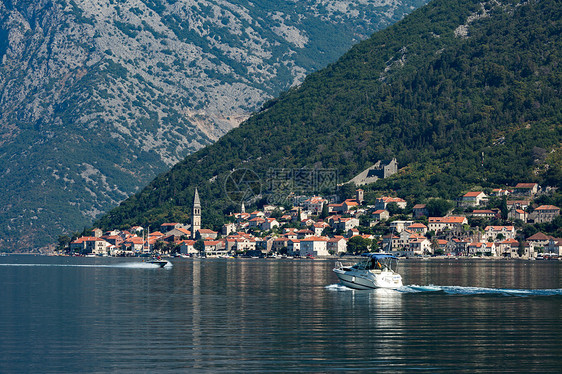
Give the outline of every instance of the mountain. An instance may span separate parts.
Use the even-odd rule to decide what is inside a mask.
[[[306,75],[334,61],[358,41],[401,18],[427,0],[316,0],[294,1],[250,0],[98,0],[1,0],[0,5],[0,199],[5,202],[0,209],[0,248],[20,249],[40,246],[52,242],[58,233],[80,229],[192,152],[215,141],[246,118],[266,100],[302,81]]]
[[[562,92],[562,22],[562,2],[557,0],[518,1],[436,0],[412,13],[403,20],[356,45],[338,61],[306,78],[303,84],[266,103],[260,111],[212,145],[199,150],[151,182],[145,189],[126,200],[95,224],[104,228],[177,222],[188,222],[194,188],[198,188],[203,210],[203,226],[218,226],[226,212],[239,211],[239,203],[268,202],[283,203],[290,193],[345,193],[350,187],[337,185],[348,180],[378,160],[396,157],[400,170],[395,176],[367,186],[366,196],[374,196],[374,191],[395,193],[411,202],[430,197],[455,198],[471,187],[509,186],[522,181],[536,181],[561,188]]]

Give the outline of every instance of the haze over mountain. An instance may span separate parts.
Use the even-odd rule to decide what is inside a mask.
[[[376,191],[396,194],[412,202],[431,197],[454,199],[471,188],[511,186],[518,182],[539,182],[544,185],[562,187],[562,37],[562,2],[558,0],[505,1],[435,0],[353,48],[335,63],[306,78],[302,85],[265,104],[261,111],[211,145],[191,155],[95,223],[104,228],[189,221],[194,188],[198,188],[202,203],[203,226],[218,228],[227,212],[239,211],[241,201],[282,203],[289,193],[334,193],[336,184],[347,181],[378,160],[396,157],[401,170],[395,176],[365,187],[369,199]]]
[[[325,66],[343,54],[351,45],[401,18],[426,0],[309,0],[305,1],[239,0],[32,0],[2,0],[0,5],[0,199],[4,202],[0,210],[0,248],[19,249],[50,243],[60,232],[80,229],[188,154],[214,141],[236,126],[267,99],[302,81],[306,74]]]

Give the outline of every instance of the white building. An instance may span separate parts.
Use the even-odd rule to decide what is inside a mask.
[[[496,243],[496,251],[499,256],[509,258],[514,258],[518,257],[518,256],[517,252],[519,247],[519,243],[517,240],[513,239],[505,239],[507,240],[503,240],[498,243]]]
[[[324,204],[327,204],[329,202],[327,200],[322,198],[322,197],[315,196],[309,199],[308,199],[303,202],[303,208],[308,211],[312,212],[313,214],[317,214],[321,213],[323,208]]]
[[[339,254],[341,253],[345,253],[347,250],[347,242],[343,236],[335,236],[334,238],[330,238],[327,243],[327,249],[329,253]]]
[[[405,255],[411,257],[411,256],[422,255],[432,252],[431,246],[431,242],[426,238],[420,238],[409,241],[408,246],[401,251],[400,252]]]
[[[475,191],[477,192],[468,192],[462,197],[461,201],[462,205],[467,206],[478,206],[488,201],[488,197],[485,193],[480,191]]]
[[[498,235],[501,235],[499,240],[510,239],[514,239],[516,236],[516,231],[514,226],[488,226],[484,229],[485,233],[484,235],[486,240],[491,241],[498,240]]]
[[[300,256],[303,257],[309,256],[318,257],[322,257],[329,256],[329,253],[327,249],[327,245],[328,239],[323,237],[317,237],[313,236],[300,241]]]
[[[336,230],[340,230],[344,232],[346,232],[353,228],[358,227],[360,222],[358,218],[341,218],[336,222],[334,223],[334,227]]]
[[[250,251],[255,250],[257,245],[256,240],[252,237],[253,238],[243,237],[234,238],[235,242],[234,250],[239,251],[237,252]]]
[[[491,243],[473,242],[475,243],[470,243],[468,246],[468,251],[470,255],[481,255],[493,257],[497,256],[495,243]]]
[[[288,253],[292,255],[297,254],[297,253],[300,254],[300,247],[301,249],[300,243],[301,241],[302,240],[294,238],[296,239],[289,239],[287,246]]]
[[[552,205],[543,205],[538,207],[530,214],[529,219],[536,223],[541,223],[550,222],[560,215],[560,208]]]
[[[544,248],[546,253],[550,253],[558,256],[562,256],[562,238],[551,238],[549,241],[548,245]]]
[[[194,240],[183,240],[180,245],[180,253],[186,255],[190,255],[197,254],[198,252],[194,247],[194,245],[196,241]]]
[[[204,251],[206,256],[211,257],[215,257],[220,255],[224,255],[227,253],[224,241],[214,240],[205,240],[204,243]]]
[[[261,229],[265,231],[271,230],[275,227],[279,227],[280,224],[279,223],[275,218],[266,218],[264,222],[261,225]]]
[[[427,226],[422,223],[414,223],[405,228],[410,231],[411,231],[424,235],[426,234],[428,230]]]
[[[225,224],[224,224],[221,231],[222,235],[227,236],[231,234],[231,233],[235,233],[237,230],[236,224],[234,223],[227,223]]]
[[[394,230],[398,233],[402,232],[406,228],[414,223],[413,221],[407,221],[398,220],[390,222],[390,228]]]
[[[447,229],[455,231],[459,231],[462,229],[462,225],[469,223],[466,217],[458,216],[450,216],[448,217],[428,217],[428,229],[431,231],[438,232]]]
[[[328,223],[324,222],[313,223],[314,235],[317,236],[321,236],[324,230],[325,229],[331,226]]]
[[[384,220],[388,220],[390,216],[389,212],[385,210],[377,210],[372,213],[372,217],[376,220],[379,221]]]
[[[391,203],[396,203],[399,208],[404,209],[406,208],[407,204],[407,202],[403,199],[396,197],[381,197],[376,199],[375,204],[375,209],[378,210],[385,210],[387,209],[387,205]]]

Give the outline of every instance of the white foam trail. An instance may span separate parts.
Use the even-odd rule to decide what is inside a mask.
[[[518,296],[522,297],[529,296],[562,296],[562,289],[505,289],[495,288],[473,287],[451,286],[442,286],[428,285],[424,286],[416,285],[408,285],[395,289],[381,289],[367,290],[364,292],[371,292],[376,291],[380,294],[380,290],[393,291],[390,293],[443,293],[449,295],[487,295],[510,296]],[[343,285],[339,284],[332,284],[325,287],[327,290],[334,291],[354,291],[354,290]]]
[[[91,268],[126,268],[149,269],[156,269],[161,267],[155,264],[140,262],[126,262],[128,263],[110,264],[24,264],[0,264],[0,266],[9,267],[68,267]],[[163,267],[167,269],[172,268],[173,264],[170,262]]]
[[[345,286],[341,284],[332,284],[325,287],[327,290],[334,291],[353,291],[352,289]]]
[[[440,292],[451,295],[492,295],[515,296],[562,296],[562,289],[509,289],[495,288],[473,287],[451,286],[439,286],[429,285],[427,286],[411,285],[401,287],[397,290],[404,293],[436,292]]]
[[[141,262],[132,262],[130,263],[116,264],[109,266],[111,267],[124,268],[149,268],[151,269],[156,268],[160,268],[160,266],[156,264]],[[169,262],[162,268],[171,268],[172,264]]]

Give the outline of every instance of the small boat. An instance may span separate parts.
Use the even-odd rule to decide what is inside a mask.
[[[170,264],[170,262],[159,257],[150,257],[152,258],[148,258],[142,262],[156,265],[162,268],[169,264]]]
[[[403,286],[401,275],[396,272],[398,258],[389,254],[383,253],[369,253],[362,255],[367,258],[349,267],[343,266],[341,262],[336,262],[336,266],[333,270],[336,274],[343,285],[350,288],[360,290],[382,288],[398,288]]]

